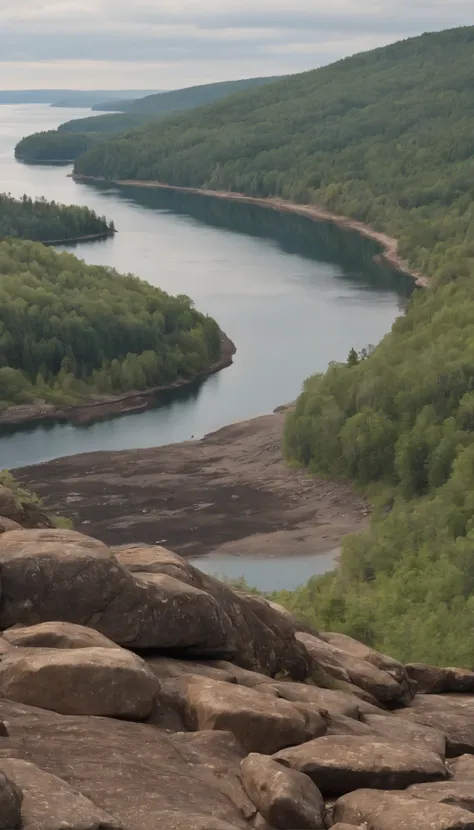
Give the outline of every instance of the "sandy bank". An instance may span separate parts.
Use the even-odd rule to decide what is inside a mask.
[[[228,191],[217,191],[206,189],[171,185],[157,181],[126,180],[107,180],[102,177],[94,177],[77,174],[73,174],[73,178],[78,181],[107,181],[112,185],[168,189],[181,192],[199,194],[210,197],[236,201],[253,204],[283,212],[289,212],[308,217],[313,220],[330,222],[348,230],[352,230],[367,238],[374,240],[382,247],[382,255],[386,262],[399,271],[412,277],[419,286],[426,287],[429,283],[429,279],[420,272],[413,269],[406,260],[402,258],[398,252],[398,243],[397,239],[375,229],[369,225],[346,216],[339,215],[319,206],[300,204],[277,198],[261,198],[248,196],[240,193]]]

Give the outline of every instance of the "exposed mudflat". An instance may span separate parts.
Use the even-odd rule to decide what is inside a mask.
[[[284,414],[277,413],[227,426],[203,439],[147,449],[81,454],[15,470],[15,476],[42,497],[48,507],[73,519],[75,527],[112,545],[141,542],[148,544],[160,543],[183,556],[200,556],[212,552],[240,555],[284,556],[333,551],[347,533],[361,530],[368,524],[369,508],[347,483],[309,477],[304,471],[289,469],[283,462],[281,448]]]

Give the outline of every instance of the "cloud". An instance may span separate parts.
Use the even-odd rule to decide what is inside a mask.
[[[81,63],[84,70],[81,86],[103,86],[114,66],[116,73],[112,87],[128,86],[130,74],[144,86],[170,88],[189,83],[262,74],[288,73],[311,68],[346,55],[430,30],[470,23],[473,0],[373,0],[273,0],[123,0],[0,0],[0,87],[23,86],[27,67],[37,67],[29,85],[44,86],[44,79],[60,64],[65,74],[61,79],[62,86],[74,83]],[[153,77],[145,78],[153,66]],[[88,74],[93,64],[95,75]]]

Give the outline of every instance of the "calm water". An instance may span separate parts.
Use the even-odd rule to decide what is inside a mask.
[[[190,562],[204,572],[217,577],[238,580],[244,577],[248,584],[262,591],[293,590],[302,585],[307,583],[311,577],[322,574],[334,568],[339,549],[327,553],[305,556],[282,557],[268,558],[228,555],[213,556],[211,555],[200,558],[190,559]]]
[[[192,387],[158,397],[155,408],[144,413],[117,417],[83,425],[53,423],[12,430],[4,428],[0,434],[0,466],[13,468],[79,452],[152,446],[201,436],[230,422],[272,411],[276,406],[295,398],[305,377],[314,372],[324,370],[330,360],[344,359],[352,346],[359,348],[379,341],[397,315],[412,287],[411,281],[373,263],[374,244],[325,224],[256,207],[218,201],[198,196],[139,189],[77,184],[68,175],[69,167],[28,166],[15,161],[12,149],[19,138],[36,130],[52,128],[66,119],[88,115],[88,110],[59,110],[40,105],[0,106],[0,190],[87,205],[114,220],[119,231],[115,238],[68,248],[89,263],[102,264],[129,271],[170,292],[190,294],[198,308],[213,315],[238,346],[234,366]]]

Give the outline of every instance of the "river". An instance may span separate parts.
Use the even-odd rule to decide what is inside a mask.
[[[24,193],[68,203],[84,204],[114,220],[119,233],[113,238],[66,248],[86,261],[134,273],[169,292],[189,294],[199,309],[213,315],[238,347],[233,366],[193,386],[156,397],[155,407],[143,413],[118,416],[82,425],[56,422],[18,428],[3,427],[0,433],[0,467],[13,468],[85,451],[144,447],[197,438],[228,423],[265,413],[295,398],[306,376],[325,369],[329,361],[344,359],[352,346],[359,348],[378,342],[391,325],[412,289],[412,281],[371,260],[378,246],[351,233],[326,224],[257,207],[173,192],[75,183],[68,175],[70,167],[29,166],[15,161],[12,149],[19,138],[35,131],[53,128],[65,120],[90,114],[90,110],[50,108],[44,105],[0,105],[0,189],[18,196]]]

